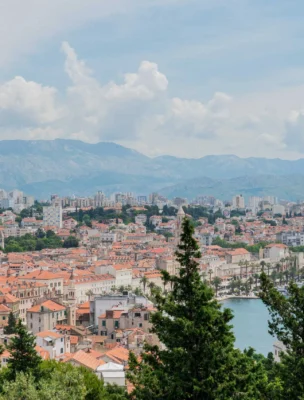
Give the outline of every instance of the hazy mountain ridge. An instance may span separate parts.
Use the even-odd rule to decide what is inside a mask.
[[[57,140],[29,141],[16,140],[0,141],[0,186],[9,189],[17,187],[37,196],[47,196],[53,192],[64,195],[75,194],[82,195],[92,194],[96,190],[104,189],[108,192],[116,190],[127,190],[139,193],[147,193],[153,190],[161,190],[171,196],[175,195],[187,196],[200,190],[215,195],[221,198],[230,196],[231,192],[235,193],[240,192],[256,194],[264,191],[285,194],[285,188],[289,188],[286,194],[291,198],[304,197],[304,186],[301,176],[304,172],[304,159],[292,161],[288,160],[259,158],[241,158],[234,155],[211,155],[196,159],[179,158],[172,156],[148,157],[136,151],[114,143],[106,142],[91,144],[75,140],[55,139]]]
[[[242,194],[246,199],[250,196],[258,196],[273,195],[281,199],[291,200],[295,201],[304,199],[304,175],[288,175],[284,176],[274,175],[261,175],[257,176],[241,176],[236,178],[216,180],[212,180],[209,178],[203,177],[185,181],[162,189],[158,192],[170,198],[182,196],[191,199],[199,195],[211,195],[224,200],[229,200],[236,194]]]

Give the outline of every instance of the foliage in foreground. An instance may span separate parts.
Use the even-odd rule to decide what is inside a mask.
[[[151,320],[153,326],[152,330],[159,338],[164,347],[147,345],[141,361],[131,354],[130,359],[130,370],[128,376],[134,387],[131,398],[138,400],[169,400],[202,399],[206,400],[249,399],[253,400],[267,398],[268,384],[267,371],[264,365],[265,361],[263,357],[258,358],[252,349],[242,352],[234,348],[234,336],[231,330],[230,322],[233,317],[231,311],[227,309],[222,310],[220,305],[214,298],[214,294],[211,288],[201,280],[198,270],[198,264],[197,260],[200,256],[197,243],[193,237],[193,228],[189,220],[185,219],[183,225],[183,232],[179,249],[176,255],[181,266],[179,276],[171,276],[167,273],[163,273],[164,282],[171,283],[173,288],[172,292],[163,296],[160,291],[156,291],[154,295],[158,311],[153,314]]]

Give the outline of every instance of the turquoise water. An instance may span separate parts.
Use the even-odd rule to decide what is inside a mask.
[[[272,352],[272,346],[275,340],[268,332],[268,324],[269,314],[267,309],[261,300],[257,299],[230,299],[223,302],[224,308],[229,308],[233,311],[234,317],[232,321],[233,329],[236,339],[236,346],[242,350],[251,346],[258,352],[266,355],[270,352]]]

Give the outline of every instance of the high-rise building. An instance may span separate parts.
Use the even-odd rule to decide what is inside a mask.
[[[55,226],[58,228],[62,228],[62,208],[60,203],[54,203],[53,205],[49,206],[44,206],[43,209],[43,226]]]
[[[234,196],[232,200],[232,204],[233,208],[238,209],[244,209],[245,207],[245,200],[244,198],[241,194],[239,195]]]

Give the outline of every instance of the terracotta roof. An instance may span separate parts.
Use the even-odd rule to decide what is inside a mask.
[[[106,363],[102,360],[97,360],[91,353],[80,350],[68,357],[64,362],[67,362],[74,361],[94,371],[96,370],[98,366],[105,364]]]
[[[44,360],[50,359],[50,355],[48,351],[45,350],[41,347],[37,345],[35,347],[36,352],[40,355],[40,357]]]
[[[29,312],[41,312],[41,308],[42,306],[47,309],[51,311],[62,311],[66,309],[65,307],[52,301],[53,300],[48,300],[38,305],[36,305],[27,310]]]
[[[22,276],[20,276],[20,280],[32,279],[39,280],[45,280],[60,279],[60,276],[56,274],[52,273],[48,271],[42,270],[38,270],[34,271]]]
[[[268,248],[274,248],[272,247],[281,248],[287,248],[289,247],[285,245],[280,243],[273,243],[275,244],[270,244],[265,247]]]
[[[36,336],[44,338],[47,337],[57,338],[61,338],[62,336],[62,335],[52,331],[46,330],[47,331],[43,331],[36,334]]]
[[[226,253],[232,256],[241,255],[250,254],[247,250],[243,248],[238,248],[240,249],[231,250],[233,251],[229,251]]]

